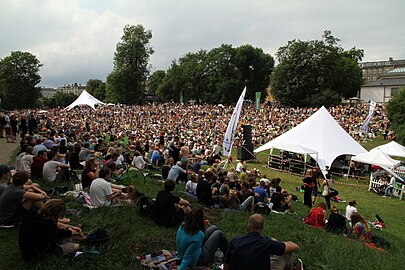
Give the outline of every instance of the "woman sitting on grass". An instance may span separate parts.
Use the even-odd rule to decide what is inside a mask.
[[[250,209],[253,209],[254,205],[254,197],[252,196],[247,197],[246,200],[241,203],[237,195],[236,196],[236,191],[232,190],[230,190],[230,188],[228,184],[224,184],[223,187],[222,191],[224,195],[222,195],[220,199],[220,203],[221,207],[231,209],[243,211],[249,210],[248,209],[250,205]]]
[[[80,247],[79,244],[74,243],[69,238],[72,236],[84,236],[79,228],[71,226],[66,229],[59,229],[57,224],[59,219],[64,217],[65,213],[65,203],[59,199],[53,199],[47,201],[40,209],[37,215],[28,218],[22,222],[19,231],[19,247],[23,258],[27,261],[31,261],[35,259],[39,259],[51,254],[62,255],[67,255],[77,251]],[[61,240],[64,242],[57,242]]]
[[[325,224],[325,217],[326,209],[327,207],[325,202],[319,202],[316,206],[312,208],[309,214],[305,220],[305,224],[307,224],[316,228],[318,228],[323,229]]]
[[[368,221],[365,220],[361,215],[357,213],[353,213],[351,217],[352,229],[352,231],[354,239],[366,242],[371,242],[371,226]]]
[[[214,259],[214,255],[218,248],[225,254],[228,248],[229,244],[228,240],[222,231],[218,230],[217,226],[211,226],[205,230],[204,215],[203,208],[195,208],[185,216],[185,221],[179,228],[176,237],[176,242],[178,254],[181,261],[180,267],[177,269],[181,270],[198,265],[201,266],[207,266],[213,263]]]

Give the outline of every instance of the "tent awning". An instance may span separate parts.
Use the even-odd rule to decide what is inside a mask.
[[[392,141],[388,143],[383,145],[378,146],[372,149],[372,150],[377,149],[379,149],[385,153],[390,156],[403,157],[405,157],[405,147],[398,143],[394,141]]]
[[[91,108],[95,110],[95,105],[98,104],[104,104],[104,103],[94,97],[84,90],[76,100],[71,104],[67,107],[65,109],[69,111],[70,110],[75,107],[79,105],[87,105],[91,107]]]
[[[386,167],[391,169],[398,165],[401,162],[393,159],[379,149],[374,149],[369,152],[363,153],[352,157],[351,160],[354,161],[373,165],[377,165],[381,167]]]

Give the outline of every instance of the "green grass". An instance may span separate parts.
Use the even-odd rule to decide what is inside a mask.
[[[385,221],[387,227],[381,232],[375,232],[392,243],[389,250],[382,252],[371,249],[360,243],[352,241],[343,236],[333,235],[303,224],[302,219],[310,210],[302,205],[303,193],[292,192],[299,196],[299,201],[294,203],[293,207],[298,215],[282,215],[272,214],[265,217],[265,227],[264,234],[271,236],[283,241],[291,240],[301,246],[297,256],[303,260],[306,269],[405,269],[405,261],[402,257],[405,246],[405,231],[403,227],[405,202],[394,199],[383,198],[367,191],[367,184],[364,180],[359,182],[351,179],[335,178],[338,182],[345,183],[335,185],[341,196],[346,201],[357,199],[359,212],[371,221],[377,212]],[[23,262],[20,256],[17,244],[18,230],[0,230],[0,269],[142,269],[135,256],[165,249],[175,250],[175,237],[177,228],[162,228],[155,225],[152,221],[140,217],[137,208],[128,206],[94,209],[83,208],[71,199],[66,198],[68,208],[74,208],[82,210],[79,215],[71,218],[73,224],[81,224],[85,233],[98,228],[107,228],[110,232],[110,244],[100,249],[102,255],[98,259],[90,258],[73,263],[65,258],[51,257],[38,264],[30,265]],[[229,238],[246,234],[248,213],[230,212],[210,209],[207,213],[213,223],[219,226]],[[256,167],[269,178],[280,177],[282,180],[281,185],[289,191],[294,191],[296,187],[301,186],[301,177],[271,170],[263,167],[260,163],[247,163],[248,169]],[[163,184],[153,179],[148,178],[145,184],[142,179],[134,179],[135,183],[141,191],[152,197],[162,188]],[[175,188],[177,194],[184,189],[184,185],[179,185]],[[344,213],[345,203],[338,203],[338,208]],[[265,162],[267,153],[258,155]],[[198,205],[197,201],[191,205]],[[356,186],[345,185],[348,183]]]

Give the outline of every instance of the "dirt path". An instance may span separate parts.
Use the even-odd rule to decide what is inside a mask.
[[[19,143],[7,143],[7,142],[5,138],[0,138],[0,164],[8,164],[10,160],[13,156],[14,152],[17,148],[19,145]],[[13,167],[15,162],[14,160],[8,165],[13,165]]]

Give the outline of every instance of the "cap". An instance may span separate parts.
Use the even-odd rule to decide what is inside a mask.
[[[1,164],[0,167],[0,175],[6,174],[6,173],[10,172],[13,168],[8,165],[4,164]]]

